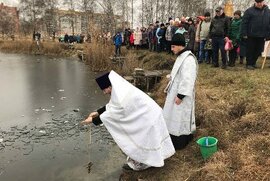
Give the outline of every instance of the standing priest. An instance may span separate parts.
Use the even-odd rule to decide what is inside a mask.
[[[198,67],[196,59],[192,52],[185,48],[186,43],[185,38],[182,34],[178,33],[173,36],[171,44],[171,51],[178,56],[175,62],[172,70],[170,76],[170,80],[165,90],[167,95],[163,111],[164,118],[166,122],[172,141],[174,145],[175,149],[181,149],[185,147],[193,138],[193,134],[196,128],[195,123],[195,82],[197,75],[197,71]]]

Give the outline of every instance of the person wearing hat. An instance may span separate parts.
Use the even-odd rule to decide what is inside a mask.
[[[165,159],[173,155],[175,151],[163,117],[162,110],[153,99],[127,81],[115,72],[111,71],[95,79],[97,83],[104,93],[110,95],[110,100],[107,105],[96,112],[92,112],[87,119],[82,122],[84,124],[94,123],[96,125],[103,123],[112,136],[115,142],[128,157],[127,164],[123,165],[123,169],[128,170],[137,170],[137,171],[146,169],[150,167],[163,167]]]
[[[215,10],[216,14],[214,18],[212,20],[210,26],[210,33],[209,31],[211,41],[212,41],[213,61],[213,67],[219,67],[219,49],[221,53],[222,62],[222,66],[221,67],[222,69],[226,69],[227,65],[227,56],[225,50],[225,40],[227,39],[230,22],[230,19],[224,14],[223,9],[222,7],[217,7]]]
[[[167,86],[164,91],[167,94],[165,104],[163,110],[163,115],[173,143],[176,150],[182,149],[192,140],[194,132],[196,128],[195,121],[195,83],[198,71],[198,67],[196,58],[191,51],[184,47],[186,43],[184,35],[177,33],[172,37],[171,48],[174,54],[178,56],[175,62],[172,70],[169,76],[169,82]]]
[[[154,51],[158,51],[158,43],[157,32],[159,31],[160,27],[159,21],[157,21],[156,20],[155,25],[153,29],[153,37]]]
[[[165,50],[166,44],[166,37],[165,39],[166,28],[164,24],[165,23],[161,23],[160,27],[157,31],[157,35],[156,35],[158,39],[158,52],[161,52]]]
[[[241,39],[240,32],[241,22],[242,24],[241,12],[242,11],[238,10],[234,12],[234,17],[231,23],[229,30],[229,39],[232,41],[233,47],[229,52],[229,61],[228,66],[234,67],[235,66],[235,62],[238,56],[237,54],[237,50],[239,47]]]
[[[121,55],[121,51],[122,41],[122,36],[120,32],[121,31],[117,31],[117,32],[113,38],[115,47],[115,57],[117,57]]]
[[[245,11],[242,19],[241,34],[243,39],[247,41],[246,54],[246,68],[252,70],[256,68],[256,64],[257,60],[264,48],[264,46],[265,40],[269,40],[270,38],[270,13],[269,9],[267,5],[265,5],[263,0],[255,0],[255,2],[253,6],[249,8]]]
[[[173,33],[172,32],[174,21],[171,19],[169,22],[168,27],[167,27],[165,35],[166,39],[166,49],[167,53],[171,53],[171,42]]]
[[[195,40],[196,31],[194,22],[192,18],[189,18],[187,21],[189,25],[188,32],[188,36],[189,42],[188,40],[187,48],[193,52],[194,54]]]
[[[206,12],[204,15],[204,16],[203,20],[201,20],[197,27],[196,34],[196,41],[199,42],[199,63],[203,63],[205,61],[206,63],[210,63],[210,60],[211,58],[209,54],[209,50],[208,50],[205,48],[207,43],[209,40],[209,34],[211,21],[211,17],[209,12]]]

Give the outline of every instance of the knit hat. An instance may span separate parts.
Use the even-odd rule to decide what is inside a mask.
[[[210,15],[211,17],[210,12],[205,12],[204,16],[206,17],[210,17]]]
[[[180,34],[181,33],[177,33],[175,34],[174,34],[172,38],[171,45],[173,45],[184,46],[184,48],[186,44],[184,35]]]
[[[265,0],[255,0],[255,2],[260,3],[261,2]]]
[[[108,72],[100,76],[95,79],[101,90],[103,90],[109,87],[110,85],[111,87],[111,81],[110,83],[109,76],[108,78],[110,72]]]

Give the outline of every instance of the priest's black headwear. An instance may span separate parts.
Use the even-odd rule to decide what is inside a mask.
[[[108,72],[96,78],[96,81],[100,88],[101,89],[103,90],[109,87],[110,85],[111,87],[111,83],[109,79],[109,73],[111,72]]]

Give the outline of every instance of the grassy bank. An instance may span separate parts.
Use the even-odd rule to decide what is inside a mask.
[[[79,49],[83,49],[83,45],[75,45],[74,48],[70,48],[68,44],[50,41],[41,41],[40,43],[40,47],[37,46],[36,42],[35,42],[31,40],[24,39],[26,40],[17,40],[13,41],[9,40],[1,41],[0,39],[0,51],[7,53],[11,53],[36,54],[45,55],[64,56],[72,56],[76,55],[76,51]]]
[[[246,71],[243,65],[225,70],[212,68],[208,65],[202,64],[199,68],[199,73],[196,88],[196,115],[197,129],[194,141],[183,150],[177,151],[175,155],[167,160],[163,168],[154,168],[141,172],[137,172],[123,173],[122,180],[135,180],[139,179],[146,180],[175,181],[214,180],[218,180],[222,181],[227,180],[269,180],[270,176],[270,83],[270,70],[268,67],[263,70],[258,69],[254,71]],[[201,157],[199,149],[195,142],[199,138],[205,136],[214,136],[219,140],[218,145],[219,151],[209,159],[205,161]],[[156,101],[162,106],[165,100],[164,88],[168,80],[164,78],[156,88],[154,96]]]

